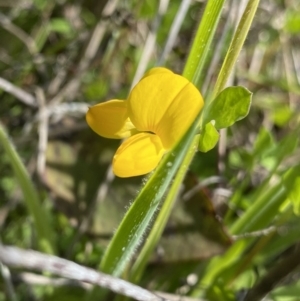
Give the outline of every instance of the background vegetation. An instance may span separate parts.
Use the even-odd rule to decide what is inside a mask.
[[[107,246],[125,213],[145,182],[143,177],[124,179],[115,178],[111,171],[111,159],[120,142],[99,137],[88,128],[84,118],[87,106],[113,98],[125,99],[133,83],[139,79],[147,69],[156,65],[165,66],[178,73],[182,73],[196,31],[207,1],[117,1],[25,0],[21,1],[0,1],[0,122],[10,140],[6,140],[1,129],[0,160],[0,237],[2,243],[26,249],[37,249],[97,269]],[[267,294],[266,300],[285,301],[300,300],[299,264],[300,164],[299,132],[300,112],[300,5],[298,0],[261,0],[249,33],[228,84],[244,86],[253,93],[252,107],[248,117],[227,129],[221,129],[219,145],[209,152],[196,154],[187,174],[163,234],[144,271],[137,279],[131,279],[129,267],[122,276],[152,291],[168,292],[170,300],[179,300],[176,295],[188,296],[192,300],[260,300]],[[92,299],[91,286],[65,281],[32,271],[10,269],[1,264],[0,300],[74,300]],[[248,1],[226,0],[197,85],[206,100],[211,94],[234,32]],[[9,149],[9,143],[13,143],[28,172],[29,177],[17,166],[18,155]],[[94,291],[99,300],[112,300],[115,295]],[[178,24],[179,32],[172,36],[173,25]],[[182,22],[177,20],[179,13],[183,14]]]

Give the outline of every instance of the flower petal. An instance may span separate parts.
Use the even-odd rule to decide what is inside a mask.
[[[160,138],[165,149],[171,149],[187,130],[198,114],[203,106],[203,100],[201,95],[197,88],[185,78],[170,71],[164,68],[156,68],[147,73],[133,89],[130,94],[128,100],[128,109],[129,117],[132,122],[139,131],[149,131],[157,134]]]
[[[160,139],[158,136],[148,133],[141,133],[135,135],[131,137],[122,144],[117,151],[114,157],[113,162],[113,170],[115,174],[120,177],[129,177],[141,175],[148,173],[154,169],[158,164],[162,157],[165,151],[163,147]]]
[[[137,132],[134,126],[128,117],[127,102],[122,100],[111,100],[106,102],[98,104],[89,108],[88,112],[86,114],[86,120],[89,126],[99,135],[104,137],[109,138],[117,139],[126,138]]]
[[[165,68],[161,67],[156,67],[149,70],[149,71],[145,73],[145,74],[141,79],[141,80],[151,75],[155,75],[156,73],[156,75],[160,73],[163,73],[174,74],[173,72]]]

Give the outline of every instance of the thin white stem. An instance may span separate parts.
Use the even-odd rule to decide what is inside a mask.
[[[6,92],[12,95],[24,103],[30,106],[36,107],[37,105],[36,99],[30,94],[18,87],[14,85],[5,79],[1,77],[0,78],[0,89],[2,89]]]
[[[38,52],[37,49],[34,39],[19,27],[12,23],[10,19],[6,16],[4,14],[0,13],[0,23],[2,27],[15,36],[21,41],[25,44],[31,54],[35,54]]]
[[[4,281],[7,294],[9,300],[13,301],[17,301],[16,295],[14,289],[12,282],[10,270],[9,271],[8,267],[0,262],[0,269],[2,277]]]
[[[37,166],[37,172],[41,180],[44,181],[45,170],[46,162],[46,153],[48,141],[48,132],[49,116],[48,111],[46,107],[46,102],[44,93],[42,89],[41,88],[37,88],[36,95],[37,95],[37,99],[39,103],[39,121],[38,132],[39,138],[38,145]]]
[[[0,245],[0,261],[4,264],[11,267],[26,268],[24,269],[36,270],[40,272],[48,272],[63,277],[100,286],[109,289],[114,292],[127,296],[140,301],[162,301],[167,299],[162,298],[151,292],[138,286],[118,278],[108,275],[80,265],[68,260],[54,256],[48,255],[32,250],[23,250],[15,247]]]

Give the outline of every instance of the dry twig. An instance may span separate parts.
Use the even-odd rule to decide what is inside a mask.
[[[61,90],[50,102],[51,105],[55,105],[59,103],[66,97],[76,95],[77,92],[80,86],[82,76],[88,68],[92,60],[95,56],[98,50],[108,26],[107,21],[102,18],[96,25],[90,39],[84,54],[80,61],[78,65],[78,70],[77,75],[66,84]],[[104,8],[102,15],[106,16],[110,14],[115,10],[118,0],[109,0]]]
[[[10,19],[6,16],[4,14],[0,13],[0,23],[2,27],[15,36],[21,41],[25,44],[31,54],[35,54],[38,52],[37,49],[34,39],[19,27],[12,23]]]
[[[166,301],[167,299],[162,298],[151,292],[138,286],[118,278],[108,275],[80,265],[65,259],[31,250],[24,250],[14,247],[0,245],[0,261],[4,264],[10,267],[15,267],[36,270],[40,272],[46,271],[62,277],[92,284],[108,289],[116,293],[120,294],[142,301]]]
[[[5,92],[9,93],[14,96],[21,101],[26,104],[33,107],[36,107],[37,105],[36,99],[30,94],[14,85],[5,79],[0,77],[0,88],[4,90]]]

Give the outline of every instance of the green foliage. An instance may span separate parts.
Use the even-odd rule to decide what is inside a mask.
[[[288,10],[287,11],[285,15],[285,22],[284,26],[286,31],[291,34],[298,34],[300,31],[300,19],[299,10],[290,10],[292,9]]]
[[[275,289],[271,294],[272,298],[276,301],[295,301],[299,299],[300,289],[300,281],[296,281],[296,283],[292,285],[288,285]]]
[[[147,0],[142,2],[140,12],[140,17],[145,18],[153,18],[156,14],[157,9],[158,5],[158,1],[153,1]],[[141,4],[136,1],[136,5],[139,4]]]
[[[46,0],[34,0],[34,4],[38,9],[42,10],[46,8],[47,2]]]
[[[294,181],[292,189],[289,190],[288,198],[290,202],[291,202],[293,206],[293,210],[295,214],[295,215],[299,216],[300,214],[300,177],[296,177],[296,178]]]
[[[10,142],[4,129],[0,123],[0,141],[9,159],[11,165],[14,171],[19,183],[21,187],[28,210],[34,221],[38,236],[38,245],[39,249],[51,254],[55,252],[54,238],[54,234],[50,225],[48,221],[48,217],[39,199],[37,192],[30,179],[28,174],[17,153],[13,146]]]
[[[266,155],[274,146],[275,142],[271,132],[267,131],[264,127],[262,127],[259,132],[254,143],[253,152],[253,157],[259,159],[260,159]]]
[[[214,121],[214,125],[216,129],[220,129],[230,127],[231,125],[247,116],[249,112],[251,104],[252,93],[243,87],[228,87],[221,92],[208,106],[205,112],[204,119],[204,125],[210,121]]]
[[[204,152],[204,153],[214,148],[216,145],[219,139],[219,133],[211,122],[209,122],[202,128],[200,136],[199,144],[198,149],[199,147],[199,151]]]
[[[99,79],[94,81],[86,85],[84,92],[85,96],[87,100],[97,100],[101,99],[106,95],[108,90],[108,86],[106,82],[103,80]]]
[[[50,23],[49,25],[50,31],[56,32],[66,36],[70,36],[73,32],[71,25],[65,19],[59,18],[53,18]]]

